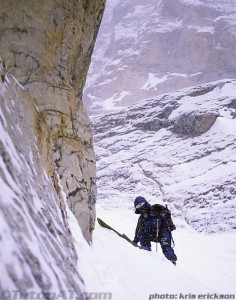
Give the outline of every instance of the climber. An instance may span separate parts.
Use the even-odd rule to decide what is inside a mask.
[[[171,261],[175,266],[176,264],[177,258],[171,245],[172,237],[171,231],[175,230],[176,228],[171,218],[171,214],[167,207],[158,204],[150,205],[144,197],[139,196],[134,200],[135,212],[136,214],[140,214],[137,225],[135,233],[135,237],[133,241],[136,245],[140,241],[141,248],[145,250],[151,251],[151,242],[159,242],[161,246],[163,253],[167,259]]]

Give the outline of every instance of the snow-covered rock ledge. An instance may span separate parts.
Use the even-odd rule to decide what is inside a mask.
[[[236,224],[234,212],[236,205],[236,177],[235,173],[236,163],[235,157],[236,127],[236,80],[222,80],[181,90],[146,100],[116,113],[94,118],[95,140],[95,145],[97,157],[99,199],[105,201],[107,205],[114,205],[120,203],[131,208],[135,195],[142,195],[153,202],[167,202],[175,214],[179,215],[199,231],[215,232],[221,230],[231,230],[236,228]]]

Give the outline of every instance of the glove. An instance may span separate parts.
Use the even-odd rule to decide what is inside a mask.
[[[137,244],[139,242],[138,238],[134,238],[134,241],[133,239],[132,243]]]
[[[173,222],[172,219],[169,219],[167,223],[168,225],[169,230],[172,231],[176,230],[176,227]]]

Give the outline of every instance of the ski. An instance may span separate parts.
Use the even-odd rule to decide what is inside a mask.
[[[102,226],[102,227],[113,231],[119,236],[124,239],[128,242],[134,246],[140,248],[140,249],[142,248],[138,245],[134,243],[124,234],[119,233],[119,232],[110,226],[102,220],[99,218],[97,218],[97,220],[100,226]]]

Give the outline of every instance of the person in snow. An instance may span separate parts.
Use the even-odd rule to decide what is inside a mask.
[[[161,205],[156,204],[152,205],[149,204],[144,197],[139,196],[134,200],[135,212],[136,214],[140,214],[137,225],[135,233],[135,237],[133,243],[137,244],[139,242],[142,249],[146,250],[151,251],[151,242],[159,242],[161,246],[163,253],[167,259],[171,261],[175,266],[176,264],[177,258],[171,245],[172,237],[171,231],[175,230],[176,228],[171,218],[171,214],[169,210],[165,207]]]

